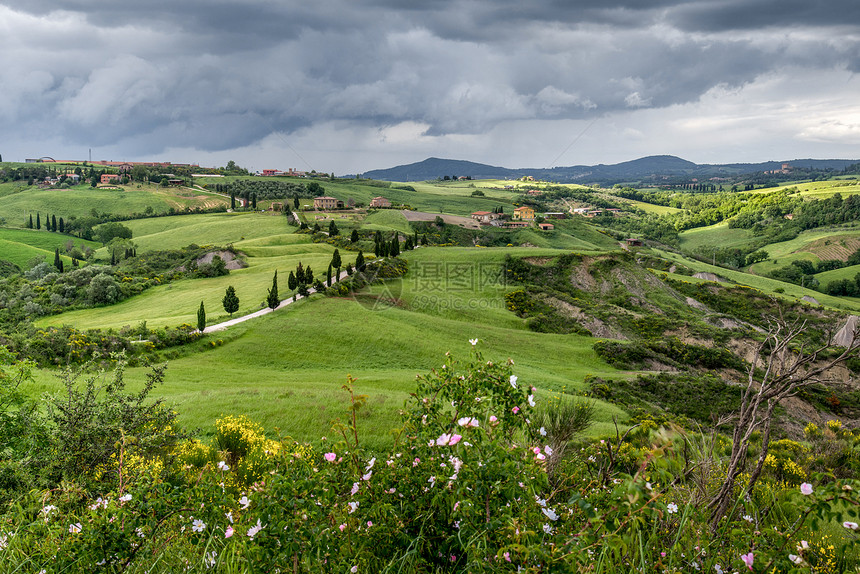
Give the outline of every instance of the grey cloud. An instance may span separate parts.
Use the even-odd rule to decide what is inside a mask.
[[[143,155],[178,146],[218,151],[250,145],[273,132],[287,132],[336,120],[366,127],[411,122],[427,125],[427,135],[486,133],[503,122],[590,118],[638,108],[661,108],[695,101],[717,85],[738,87],[787,66],[860,68],[860,44],[855,37],[832,41],[834,27],[860,20],[860,7],[847,3],[839,17],[794,0],[716,1],[624,0],[606,1],[437,0],[424,2],[331,0],[320,3],[192,0],[188,1],[109,2],[93,0],[0,0],[0,5],[42,19],[46,25],[29,25],[0,41],[2,52],[14,55],[12,65],[0,70],[4,91],[0,117],[28,129],[49,129],[69,140],[133,148]],[[772,30],[778,24],[800,30],[810,22],[820,27],[787,39]],[[48,22],[64,18],[67,24],[53,29]],[[761,28],[762,37],[745,32]]]

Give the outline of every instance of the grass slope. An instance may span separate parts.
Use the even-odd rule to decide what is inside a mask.
[[[465,359],[470,351],[469,339],[478,338],[485,357],[491,360],[513,359],[521,382],[537,386],[541,396],[579,389],[586,375],[616,377],[625,375],[600,361],[592,349],[594,338],[534,333],[525,329],[523,321],[505,309],[503,295],[512,288],[497,275],[505,254],[554,255],[559,251],[522,248],[512,249],[423,248],[407,254],[411,271],[402,279],[358,297],[332,298],[317,296],[200,341],[170,363],[166,385],[158,391],[174,404],[185,424],[210,430],[219,415],[243,413],[298,439],[313,441],[330,434],[330,420],[346,417],[347,394],[339,389],[348,373],[358,378],[357,391],[369,395],[368,406],[360,412],[360,424],[371,448],[390,443],[389,429],[396,427],[398,410],[414,386],[414,376],[440,366],[445,352],[450,351]],[[618,408],[600,404],[594,433],[609,432],[612,416],[624,416]],[[138,309],[166,310],[176,298],[177,286],[168,298],[157,302],[154,294]],[[114,318],[99,315],[100,310],[87,310],[76,317],[93,323]],[[39,372],[39,382],[43,389],[54,388],[48,372]],[[142,381],[142,369],[130,369],[131,380]],[[129,309],[114,305],[113,311],[131,316]],[[187,283],[205,286],[209,280],[194,280]],[[378,304],[379,293],[385,296],[387,304]]]
[[[79,246],[85,245],[95,249],[100,247],[100,243],[75,238],[67,235],[40,230],[0,228],[0,259],[11,261],[24,269],[29,261],[36,258],[41,258],[49,262],[53,262],[55,248],[60,248],[62,254],[65,249],[65,245],[70,241]],[[66,263],[72,263],[70,258],[62,257]]]
[[[121,190],[92,188],[88,185],[81,185],[65,189],[41,189],[35,186],[30,187],[7,183],[0,185],[0,194],[4,198],[0,205],[0,217],[5,218],[8,225],[23,227],[31,214],[38,212],[44,216],[47,213],[66,218],[73,216],[89,216],[94,209],[101,213],[119,214],[142,213],[150,206],[155,213],[166,213],[172,207],[177,210],[182,210],[188,207],[213,207],[220,204],[226,205],[230,200],[214,194],[196,191],[185,188],[162,188],[158,186],[145,184],[130,184]]]

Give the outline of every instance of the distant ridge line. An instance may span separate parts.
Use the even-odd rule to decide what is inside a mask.
[[[697,164],[672,155],[654,155],[616,164],[580,165],[550,168],[520,168],[514,169],[462,160],[431,157],[419,162],[385,169],[371,170],[360,175],[367,178],[390,181],[416,181],[433,180],[446,177],[468,176],[474,179],[517,179],[529,176],[542,180],[569,183],[609,182],[615,183],[646,178],[658,180],[662,178],[691,178],[732,177],[750,173],[781,170],[785,163],[796,169],[841,170],[860,161],[848,159],[801,159],[752,163],[708,164]]]

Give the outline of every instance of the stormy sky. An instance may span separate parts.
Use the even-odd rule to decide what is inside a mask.
[[[670,154],[701,163],[745,162],[805,158],[860,158],[860,4],[855,0],[521,0],[140,0],[0,0],[0,153],[6,162],[47,155],[59,159],[94,159],[175,161],[219,167],[231,159],[253,170],[290,167],[346,174],[410,163],[431,156],[474,161],[513,168],[615,163],[647,155]]]

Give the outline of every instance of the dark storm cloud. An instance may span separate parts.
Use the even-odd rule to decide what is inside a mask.
[[[69,140],[122,145],[143,155],[178,146],[217,151],[250,145],[274,132],[286,133],[332,120],[377,127],[411,121],[426,127],[427,134],[482,134],[505,122],[589,118],[630,110],[661,108],[695,101],[716,86],[739,87],[787,67],[860,69],[860,49],[855,22],[860,22],[860,4],[831,2],[825,9],[809,2],[786,1],[550,0],[429,0],[424,2],[331,0],[316,2],[173,0],[119,2],[100,0],[0,0],[10,20],[0,46],[10,64],[0,71],[5,96],[0,103],[0,119],[25,131],[49,130]]]

